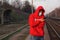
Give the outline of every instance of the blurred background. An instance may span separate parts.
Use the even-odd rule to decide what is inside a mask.
[[[22,26],[26,25],[28,22],[28,18],[29,14],[33,13],[32,12],[32,4],[30,4],[30,2],[26,0],[27,1],[15,0],[0,0],[0,40],[4,38],[8,35],[9,35],[19,30],[20,30],[21,26],[23,28]],[[33,6],[33,11],[34,13],[35,9]],[[8,40],[6,39],[5,39],[3,40]]]
[[[36,12],[34,11],[38,8],[37,7],[41,5],[42,6],[43,6],[46,12],[45,11],[45,16],[46,18],[50,17],[48,18],[53,18],[60,19],[60,0],[33,0],[33,3],[32,0],[0,0],[0,39],[4,37],[2,36],[4,36],[15,31],[21,27],[22,26],[26,24],[28,24],[28,19],[29,15],[33,12],[31,11]],[[59,20],[59,22],[60,22],[60,21]]]

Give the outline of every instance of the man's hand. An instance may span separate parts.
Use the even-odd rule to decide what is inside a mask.
[[[41,22],[45,21],[42,17],[41,19],[35,19],[35,21],[43,21]]]
[[[45,21],[42,17],[40,20],[41,21],[43,21],[41,22]]]

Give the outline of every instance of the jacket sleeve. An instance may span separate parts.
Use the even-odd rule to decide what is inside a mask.
[[[45,21],[41,21],[39,28],[40,27],[44,27],[45,23]],[[41,17],[44,19],[44,16]]]
[[[31,15],[29,17],[28,23],[29,21],[29,25],[32,27],[35,27],[39,25],[41,23],[39,21],[35,21],[34,17]]]

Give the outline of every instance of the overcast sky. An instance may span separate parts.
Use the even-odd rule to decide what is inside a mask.
[[[36,8],[41,5],[42,6],[44,7],[46,12],[45,13],[45,14],[50,12],[55,9],[55,8],[60,7],[60,0],[33,0],[33,4],[35,8]],[[9,0],[9,2],[10,4],[15,1],[17,0]],[[31,5],[32,1],[31,3],[32,0],[28,0],[30,3]],[[23,1],[27,1],[25,0],[19,0],[23,2]]]
[[[50,12],[55,9],[55,8],[60,7],[60,0],[33,0],[35,8],[36,8],[41,5],[44,7],[46,12],[45,13],[45,14]],[[31,4],[31,0],[29,0],[30,2]]]
[[[46,12],[45,13],[45,14],[50,12],[56,8],[60,6],[60,0],[33,0],[33,4],[35,8],[36,8],[41,5],[44,7]],[[32,0],[28,0],[30,3],[31,5],[32,1]],[[24,1],[26,0],[22,0],[20,1]]]

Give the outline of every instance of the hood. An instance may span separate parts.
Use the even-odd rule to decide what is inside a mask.
[[[44,12],[45,12],[44,8],[41,6],[39,6],[34,13],[34,16],[38,16],[39,12],[42,11],[42,16],[44,16]]]

